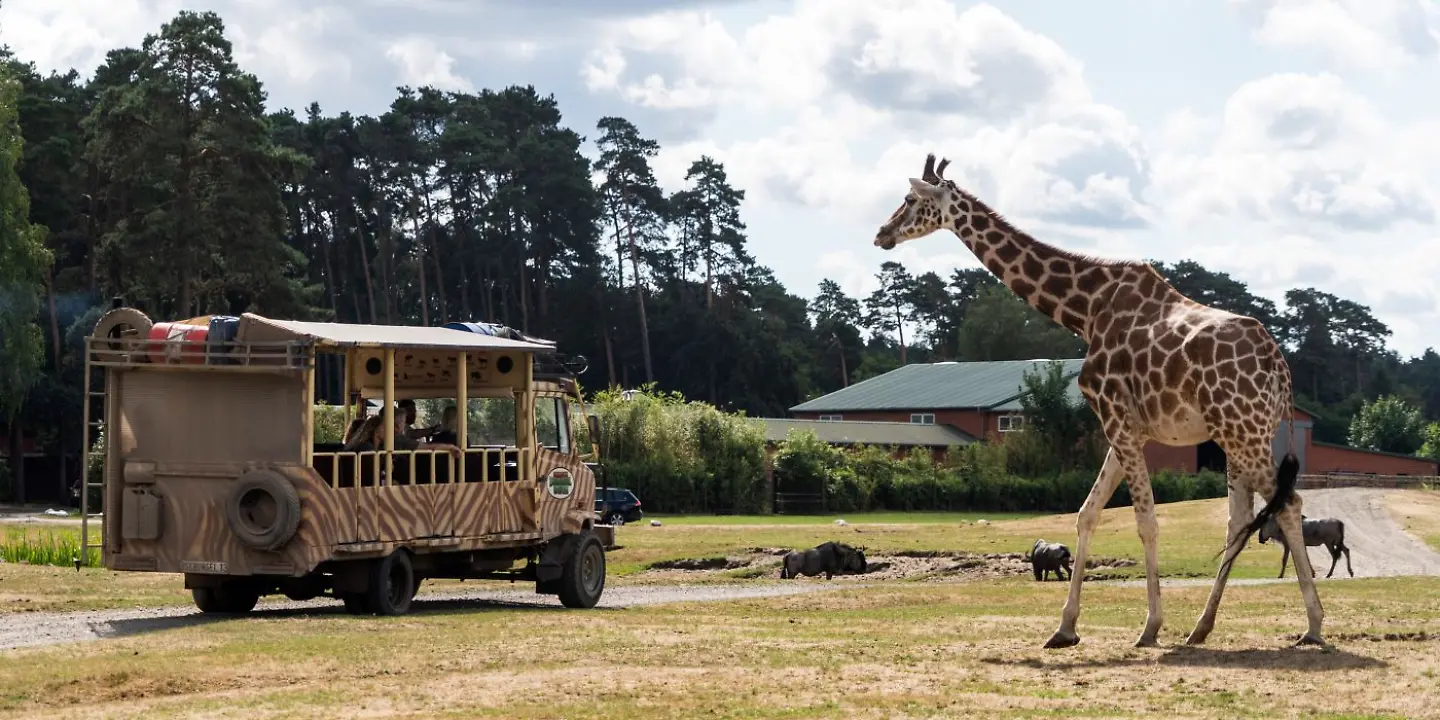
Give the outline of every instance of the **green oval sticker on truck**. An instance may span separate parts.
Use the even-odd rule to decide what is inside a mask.
[[[570,496],[574,486],[573,479],[569,470],[563,467],[554,467],[547,476],[546,485],[548,494],[557,499],[563,499]]]

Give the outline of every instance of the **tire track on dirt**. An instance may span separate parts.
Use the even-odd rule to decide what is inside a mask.
[[[20,613],[0,615],[0,650],[88,641],[128,636],[237,619],[233,616],[204,615],[193,607],[180,606],[127,610],[109,610],[54,613]],[[669,603],[726,601],[787,596],[861,587],[855,584],[835,585],[812,583],[737,586],[697,585],[662,585],[607,588],[596,607],[614,609]],[[411,614],[509,609],[564,610],[557,597],[537,594],[530,590],[507,589],[418,594],[413,602]],[[309,601],[263,600],[248,617],[279,618],[346,613],[341,602],[328,598],[317,598]]]

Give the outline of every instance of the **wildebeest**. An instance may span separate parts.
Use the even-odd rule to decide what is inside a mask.
[[[1060,543],[1049,543],[1042,539],[1038,539],[1029,553],[1025,555],[1025,560],[1031,563],[1036,581],[1044,581],[1048,576],[1049,572],[1053,571],[1059,580],[1067,580],[1071,571],[1071,554],[1069,548]]]
[[[788,579],[803,575],[816,576],[823,573],[828,581],[836,574],[865,573],[868,566],[863,549],[857,549],[845,544],[831,541],[804,551],[792,551],[784,556],[780,577]]]
[[[1349,549],[1344,543],[1344,522],[1332,517],[1310,519],[1302,514],[1302,533],[1304,545],[1308,547],[1324,545],[1332,557],[1332,565],[1326,577],[1331,578],[1342,552],[1346,560],[1348,574],[1353,577],[1350,561]],[[1283,550],[1280,574],[1276,577],[1283,577],[1291,549],[1286,544],[1276,521],[1273,517],[1259,530],[1259,542],[1264,543],[1273,538],[1281,541]],[[1312,576],[1316,573],[1312,566]]]

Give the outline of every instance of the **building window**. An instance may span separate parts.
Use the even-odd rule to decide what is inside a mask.
[[[839,414],[822,414],[818,416],[818,421],[842,421],[843,416]]]
[[[998,431],[1002,433],[1023,430],[1024,424],[1024,416],[1019,414],[998,415],[997,422]]]
[[[932,413],[915,413],[910,415],[910,423],[933,425],[935,422],[935,415]]]

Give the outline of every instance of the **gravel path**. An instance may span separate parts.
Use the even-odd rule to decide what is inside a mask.
[[[127,610],[110,610],[61,613],[32,613],[0,615],[0,650],[127,636],[218,621],[225,618],[203,615],[192,606]],[[855,588],[853,584],[839,585],[801,582],[797,583],[736,586],[692,585],[607,587],[596,608],[619,608],[679,602],[728,601],[753,598],[774,597]],[[537,595],[532,590],[506,589],[462,592],[422,593],[413,602],[411,613],[486,609],[562,609],[557,596]],[[250,615],[257,617],[276,618],[323,614],[344,614],[343,604],[329,597],[300,602],[278,599],[263,600]]]

